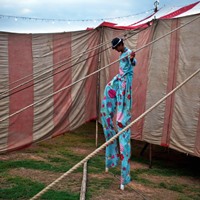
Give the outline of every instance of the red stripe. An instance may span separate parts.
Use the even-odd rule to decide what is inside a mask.
[[[65,69],[71,66],[71,60],[70,62],[68,61],[71,56],[71,33],[64,33],[60,34],[53,34],[53,61],[54,74],[55,74],[53,78],[54,82],[54,92],[72,83],[72,78],[71,76],[72,72],[71,68],[64,70]],[[55,95],[54,96],[54,125],[53,136],[56,136],[65,132],[70,129],[69,128],[69,112],[71,104],[71,88],[69,88]],[[56,64],[60,62],[62,62],[63,63],[59,64]],[[62,67],[58,67],[62,65],[61,64],[64,64]]]
[[[179,31],[177,31],[171,34],[170,45],[169,65],[168,68],[168,78],[167,93],[168,93],[173,89],[176,87],[177,74],[179,57]],[[172,125],[172,119],[174,107],[174,102],[175,94],[172,94],[168,99],[167,97],[166,103],[164,119],[163,131],[162,136],[161,145],[164,146],[168,146],[169,144],[170,136]],[[175,20],[173,20],[171,26],[171,30],[173,30],[179,26],[179,20],[177,19]]]
[[[154,12],[154,13],[147,17],[137,22],[136,22],[130,25],[130,26],[138,26],[136,25],[137,24],[141,23],[142,22],[152,17],[157,12]],[[141,24],[140,25],[141,25]],[[139,26],[139,25],[138,25]]]
[[[8,40],[9,74],[9,84],[23,77],[28,75],[33,74],[32,57],[32,35],[25,35],[9,34]],[[33,138],[32,134],[33,124],[33,106],[20,113],[14,116],[9,119],[9,124],[8,147],[9,150],[14,149],[21,148],[31,143]],[[9,107],[9,115],[33,103],[33,86],[23,89],[26,87],[21,87],[17,90],[18,92],[10,96]],[[14,87],[20,83],[16,84],[11,86]],[[33,82],[29,83],[33,85]],[[28,78],[32,79],[33,77]]]
[[[149,46],[136,53],[137,65],[134,69],[133,86],[133,101],[132,118],[135,119],[145,112],[146,108],[146,96],[147,92],[148,76],[148,71],[150,59],[149,57],[150,55],[150,51],[151,47]],[[153,33],[154,31],[154,27],[150,28],[152,29],[148,29],[141,32],[138,37],[137,44],[137,49],[143,46],[148,43],[152,40]],[[143,118],[140,120],[132,126],[132,138],[140,140],[142,139],[142,137],[144,122],[145,118]]]
[[[98,113],[96,105],[97,105],[97,101],[96,97],[97,93],[97,74],[94,75],[86,79],[85,88],[85,98],[86,96],[85,103],[85,122],[86,122],[92,119],[96,119]],[[98,62],[98,54],[99,48],[88,53],[88,58],[85,64],[85,66],[88,70],[87,74],[89,74],[97,70]],[[93,47],[98,45],[99,43],[99,33],[95,31],[95,35],[94,33],[93,36],[89,38],[88,43],[88,49],[90,49]]]
[[[187,6],[181,8],[169,14],[163,16],[159,19],[166,19],[173,18],[185,12],[186,12],[196,6],[199,2],[199,1],[193,4],[191,4]]]
[[[199,115],[197,129],[196,137],[195,150],[194,152],[196,156],[200,157],[200,108],[199,111]]]
[[[118,25],[116,23],[108,22],[105,21],[101,23],[98,27],[111,27],[111,28],[115,26],[116,25]]]

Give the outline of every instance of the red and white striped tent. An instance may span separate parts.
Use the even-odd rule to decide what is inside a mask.
[[[102,26],[92,30],[50,34],[20,34],[4,32],[0,32],[0,153],[7,152],[26,147],[33,143],[60,135],[76,128],[92,119],[98,119],[99,113],[98,105],[101,101],[105,85],[118,71],[118,62],[98,73],[69,87],[73,83],[117,60],[120,56],[109,47],[113,37],[124,36],[126,45],[132,50],[136,50],[146,45],[142,50],[138,51],[136,55],[138,62],[134,72],[133,89],[133,119],[137,118],[146,110],[197,70],[200,68],[200,25],[200,2],[189,5],[188,9],[182,8],[183,12],[173,18],[175,11],[168,13],[168,19],[160,19],[155,21],[148,28],[138,29],[138,25],[146,23],[145,19],[129,28],[109,27],[107,22]],[[199,73],[175,93],[132,127],[132,138],[158,145],[167,146],[176,150],[200,157],[200,73]],[[174,32],[154,43],[155,40],[176,28]],[[178,28],[187,23],[183,28]]]

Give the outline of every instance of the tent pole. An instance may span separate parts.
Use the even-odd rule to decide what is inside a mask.
[[[152,168],[152,144],[150,142],[149,147],[149,168]]]
[[[146,142],[141,152],[140,151],[140,156],[143,156],[144,153],[149,144],[149,143]]]
[[[97,77],[96,93],[96,111],[97,115],[96,124],[96,147],[98,147],[98,128],[99,112],[100,107],[99,103],[100,99],[99,100],[100,96],[100,72],[98,72]],[[98,51],[98,62],[97,69],[98,71],[101,67],[101,53],[103,49],[103,46],[101,46]],[[103,30],[104,32],[103,26],[97,29],[99,31],[100,35],[99,40],[99,44],[102,45],[103,43]]]
[[[98,146],[98,117],[96,120],[96,144],[95,142],[97,148]]]

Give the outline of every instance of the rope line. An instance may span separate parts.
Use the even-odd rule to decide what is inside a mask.
[[[30,74],[9,84],[10,85],[11,85],[22,80],[35,75],[36,74],[40,73],[45,70],[48,69],[48,68],[61,63],[65,61],[67,61],[73,58],[73,56],[70,57],[59,62],[54,64],[55,65],[50,65],[43,69],[39,70],[36,72],[32,74]],[[95,50],[102,47],[103,46],[109,43],[110,43],[109,39],[108,41],[106,41],[103,43],[97,45],[89,49],[88,52],[83,51],[76,55],[78,56],[75,58],[78,58],[80,54],[81,55],[82,53],[86,53],[85,54],[92,51],[93,50]],[[133,34],[131,33],[135,31],[138,29],[133,29],[135,30],[129,30],[128,33],[124,34],[123,36],[127,35],[128,34]],[[58,40],[63,39],[61,38],[57,39],[55,40]],[[145,24],[140,27],[141,29]]]
[[[1,93],[0,95],[2,95],[6,93],[10,93],[0,98],[0,100],[12,95],[23,90],[28,88],[41,82],[53,76],[71,68],[87,60],[88,59],[100,54],[101,53],[112,47],[110,46],[89,57],[77,62],[74,64],[59,71],[44,77],[44,78],[37,80],[38,78],[42,77],[42,76],[52,72],[53,71],[54,71],[69,63],[74,61],[76,59],[81,57],[77,56],[73,58],[73,55],[72,58],[71,56],[72,60],[66,60],[68,61],[64,63],[57,67],[53,69],[50,69],[43,73],[38,76],[34,77],[34,78],[27,81],[16,86]],[[125,38],[125,40],[126,40],[138,34],[144,30],[147,30],[145,29],[141,29],[141,30],[133,34],[128,37]],[[29,83],[31,82],[33,82],[32,83],[25,87],[19,90],[15,91],[11,93],[10,92]],[[98,48],[94,48],[94,50],[96,50],[101,47],[111,42],[107,42],[104,44],[102,43]],[[91,49],[87,52],[81,52],[83,53],[82,56],[87,53],[89,53],[93,51],[93,49]],[[60,63],[64,62],[65,61],[61,61]],[[55,65],[50,66],[51,67]],[[33,75],[28,75],[31,76]],[[25,79],[24,77],[23,79]],[[35,81],[36,80],[38,81]]]
[[[35,79],[31,79],[15,87],[5,91],[1,93],[0,93],[1,95],[11,91],[20,87],[44,75],[49,73],[50,72],[54,71],[63,66],[66,64],[67,64],[74,61],[75,59],[79,58],[79,57],[91,52],[92,51],[98,49],[102,45],[104,44],[100,44],[88,50],[87,48],[86,50],[79,53],[75,56],[68,57],[68,58],[61,61],[52,65],[49,65],[43,69],[39,70],[36,72],[23,77],[23,78],[17,80],[9,84],[10,85],[11,85],[18,82],[23,80],[25,79],[33,76],[34,78]],[[62,64],[61,65],[53,69],[49,69],[49,67],[52,67],[58,65],[58,64]],[[66,63],[63,63],[64,62]],[[36,76],[37,75],[39,76]]]
[[[54,71],[71,62],[72,62],[86,54],[98,49],[111,42],[109,41],[104,42],[104,43],[97,45],[94,47],[88,50],[86,50],[82,52],[75,56],[72,56],[67,59],[61,61],[55,64],[48,66],[44,69],[38,71],[32,74],[26,76],[18,80],[11,83],[10,85],[11,85],[27,78],[30,77],[34,76],[35,77],[22,83],[10,89],[6,90],[1,93],[0,94],[1,95],[8,93],[10,93],[4,96],[0,98],[0,100],[12,95],[29,87],[47,79],[55,75],[73,67],[80,63],[101,53],[105,51],[111,47],[111,46],[108,47],[100,52],[97,53],[72,65],[71,66],[49,75],[37,81],[35,81],[36,80],[44,75],[45,75]],[[135,33],[131,33],[132,31],[123,35],[124,38],[127,34],[131,34],[130,36],[125,38],[124,40],[126,40],[140,33],[142,31],[147,29],[145,28],[146,29],[141,29],[141,30]],[[11,91],[12,91],[29,83],[34,81],[35,82],[27,86],[10,94]],[[58,64],[62,64],[57,67],[53,69],[51,68],[49,69],[49,67],[51,67],[58,65]],[[47,71],[44,70],[48,69]],[[41,73],[42,72],[44,73]],[[36,76],[37,75],[39,76]]]
[[[96,18],[92,19],[94,18],[78,19],[65,19],[57,18],[59,19],[53,18],[45,18],[29,17],[22,16],[10,15],[5,15],[1,14],[0,16],[0,20],[1,18],[5,19],[4,18],[8,19],[12,18],[17,19],[30,20],[41,21],[50,22],[48,21],[57,22],[81,22],[96,21],[100,21],[111,20],[127,18],[137,16],[143,14],[148,14],[148,12],[152,11],[155,9],[150,9],[142,12],[140,12],[133,14],[129,14],[129,15],[113,17],[100,18]]]
[[[40,73],[44,71],[50,67],[52,67],[52,66],[60,64],[65,61],[67,61],[73,58],[74,57],[75,57],[75,56],[71,56],[72,57],[68,57],[68,58],[63,60],[59,62],[54,64],[54,65],[50,65],[43,69],[39,70],[36,72],[23,77],[23,78],[17,80],[9,84],[11,85],[22,80],[35,75]],[[95,46],[88,50],[92,50],[94,49],[95,51],[95,48],[99,48],[102,44],[99,44]],[[78,56],[84,53],[88,53],[84,51],[81,52],[76,55],[76,56],[77,59],[78,57]],[[57,40],[65,39],[64,38],[64,37],[60,37],[62,38],[56,39]],[[56,40],[54,38],[53,42],[54,41]],[[42,44],[44,43],[40,44],[40,45],[44,45]],[[73,40],[72,41],[73,43]]]
[[[116,139],[125,131],[130,128],[130,127],[141,119],[154,109],[156,107],[169,97],[171,95],[175,92],[185,84],[196,75],[200,72],[200,68],[196,71],[180,84],[170,92],[158,101],[152,106],[137,118],[134,120],[132,122],[110,139],[83,159],[62,175],[53,182],[47,186],[32,198],[29,200],[34,200],[38,198],[43,194],[53,187],[55,185],[64,178],[90,159],[98,153],[108,145]]]
[[[96,71],[91,73],[80,79],[72,83],[67,86],[66,86],[43,98],[21,109],[1,119],[0,118],[0,122],[4,121],[9,118],[17,114],[22,112],[27,109],[35,105],[37,105],[41,103],[45,100],[57,94],[78,83],[101,71],[114,64],[122,59],[126,58],[124,57],[122,57],[101,68],[101,69],[96,70]],[[164,35],[143,46],[137,49],[135,52],[137,52],[156,42],[167,36],[185,26],[200,18],[200,16],[197,17],[182,25],[176,28]]]

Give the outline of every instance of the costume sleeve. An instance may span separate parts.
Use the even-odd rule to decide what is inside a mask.
[[[132,51],[129,49],[129,53],[128,51],[129,56],[128,56],[130,60],[132,66],[136,66],[137,62],[137,61],[134,57],[131,61],[130,56],[130,55]]]
[[[138,61],[134,58],[131,63],[133,65],[131,66],[136,66],[137,62]]]

